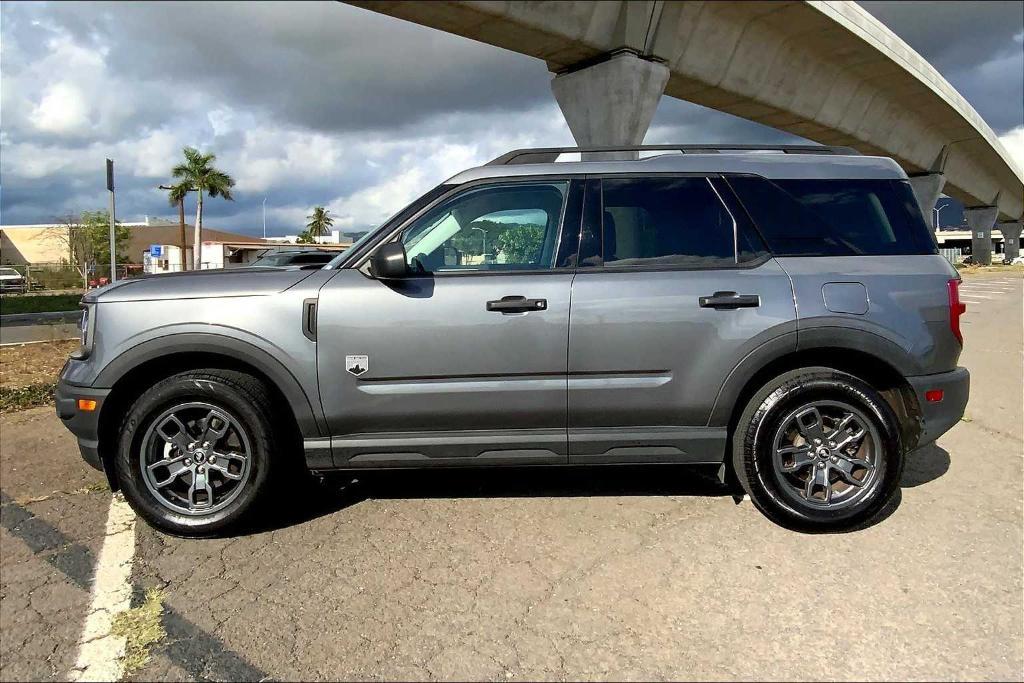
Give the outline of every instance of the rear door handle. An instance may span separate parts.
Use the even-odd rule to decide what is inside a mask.
[[[759,295],[741,295],[731,291],[718,291],[712,295],[699,297],[699,306],[704,308],[725,309],[732,309],[744,307],[759,307],[760,303],[760,299]]]
[[[486,301],[486,310],[504,313],[511,313],[544,310],[548,307],[546,299],[530,299],[520,296],[506,296],[499,300]]]

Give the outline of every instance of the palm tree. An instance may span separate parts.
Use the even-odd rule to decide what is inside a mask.
[[[309,234],[315,238],[328,235],[333,224],[333,220],[329,214],[330,211],[321,206],[315,206],[311,215],[307,217],[309,220],[306,227]]]
[[[191,184],[186,180],[170,186],[161,185],[160,188],[168,191],[168,201],[171,206],[176,206],[179,210],[180,236],[180,265],[182,272],[187,269],[186,255],[187,243],[185,229],[184,206],[184,201],[188,193],[193,190]]]
[[[176,165],[172,170],[172,176],[180,180],[182,184],[187,184],[191,191],[196,191],[198,195],[193,249],[194,257],[193,267],[198,270],[201,266],[203,193],[213,197],[222,197],[227,200],[233,200],[231,189],[236,183],[230,176],[212,166],[217,157],[213,154],[204,154],[192,147],[184,147],[185,163]]]

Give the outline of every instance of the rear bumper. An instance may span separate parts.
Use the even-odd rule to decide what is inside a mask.
[[[99,453],[99,416],[110,389],[97,389],[69,384],[63,380],[59,380],[55,392],[56,413],[66,427],[76,436],[82,457],[91,467],[103,471],[102,459]],[[78,410],[78,399],[90,399],[96,401],[96,408],[91,411]]]
[[[969,398],[970,376],[966,368],[959,367],[950,372],[906,378],[917,398],[922,414],[922,430],[917,446],[924,446],[931,443],[959,422],[963,415]],[[929,402],[926,397],[926,392],[942,390],[942,400],[937,402]]]

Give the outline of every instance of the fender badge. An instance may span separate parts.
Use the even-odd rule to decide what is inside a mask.
[[[368,355],[347,355],[345,358],[345,366],[347,371],[354,376],[359,376],[368,371]]]

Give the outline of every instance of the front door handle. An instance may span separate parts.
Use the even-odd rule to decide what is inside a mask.
[[[525,312],[543,310],[547,309],[547,303],[546,299],[530,299],[520,296],[506,296],[499,300],[486,301],[486,310],[504,313],[510,313]]]
[[[744,307],[757,307],[761,304],[759,295],[741,295],[731,291],[719,291],[709,296],[701,296],[699,299],[699,306],[704,308],[725,309],[732,309]]]

